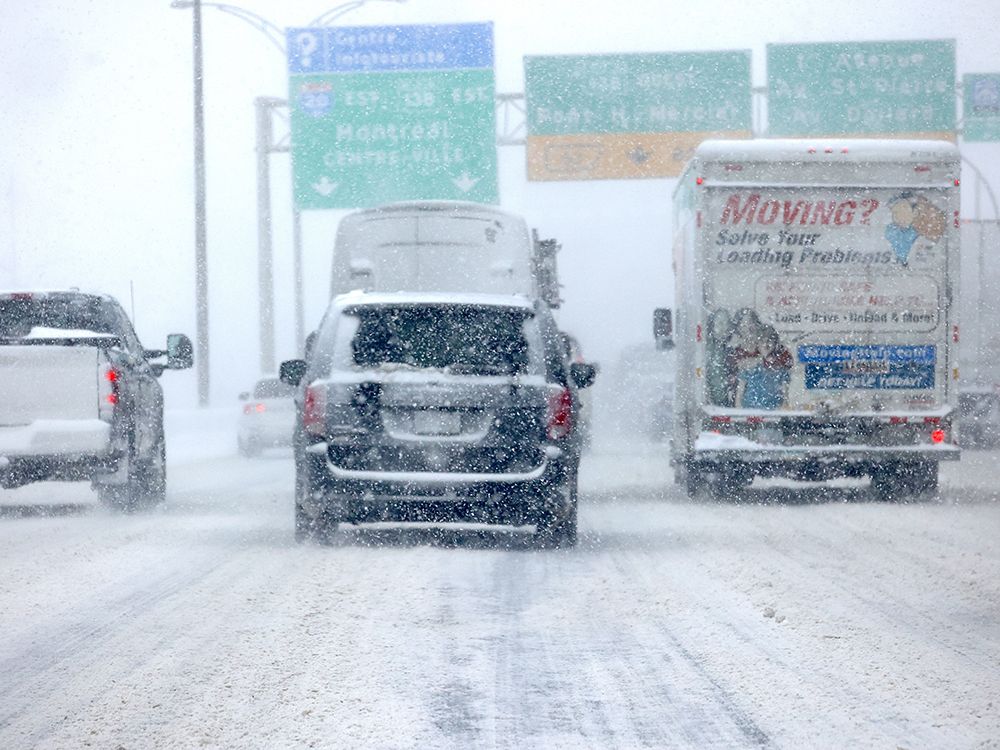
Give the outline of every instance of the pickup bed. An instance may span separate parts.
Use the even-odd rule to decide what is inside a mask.
[[[169,335],[167,350],[143,350],[124,309],[110,296],[69,291],[0,293],[0,436],[0,487],[13,488],[44,480],[90,481],[104,503],[124,510],[154,504],[164,499],[166,482],[162,389],[156,379],[164,370],[190,367],[192,346],[185,335]]]

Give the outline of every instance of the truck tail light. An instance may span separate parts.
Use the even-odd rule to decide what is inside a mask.
[[[310,386],[305,389],[303,405],[303,427],[306,432],[313,435],[323,435],[325,431],[326,407],[326,393],[322,386]]]
[[[940,444],[944,442],[946,438],[946,431],[940,428],[937,428],[931,432],[930,436],[932,443],[936,444]]]
[[[546,435],[550,439],[558,439],[566,437],[572,429],[572,409],[573,405],[572,394],[569,389],[564,388],[548,395]]]
[[[121,372],[112,365],[106,365],[100,377],[99,390],[99,418],[108,422],[112,421],[115,409],[120,399],[120,392]]]

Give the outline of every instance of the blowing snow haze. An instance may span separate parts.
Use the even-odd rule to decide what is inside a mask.
[[[194,331],[194,276],[191,10],[171,9],[169,2],[123,6],[109,0],[24,7],[7,3],[1,11],[7,53],[0,73],[6,134],[2,144],[4,210],[0,216],[0,276],[3,287],[78,287],[110,292],[130,308],[133,288],[137,331],[144,340],[159,340],[170,331]],[[357,26],[493,22],[497,92],[524,92],[524,56],[751,50],[753,86],[764,87],[767,43],[888,40],[955,39],[957,74],[1000,70],[991,28],[999,13],[992,2],[972,2],[950,9],[939,3],[848,3],[839,5],[836,17],[798,3],[706,3],[677,14],[656,1],[582,5],[572,2],[504,3],[415,0],[400,4],[374,0],[340,17],[336,23]],[[576,334],[587,357],[611,364],[624,346],[650,341],[651,310],[672,303],[670,202],[675,179],[528,182],[523,145],[497,148],[500,203],[564,245],[559,259],[564,301],[559,324]],[[228,401],[258,372],[257,235],[254,97],[288,95],[287,62],[260,32],[239,19],[207,6],[203,11],[208,243],[212,398]],[[290,164],[286,154],[271,156],[277,360],[295,355]],[[325,307],[333,236],[343,210],[304,212],[303,229],[306,328],[312,330]],[[283,27],[302,26],[331,7],[321,2],[245,2],[242,7]],[[995,183],[995,145],[964,143],[963,155]],[[969,174],[962,214],[991,218],[986,192],[974,186]],[[167,384],[168,394],[183,403],[194,399],[194,373],[184,373]]]

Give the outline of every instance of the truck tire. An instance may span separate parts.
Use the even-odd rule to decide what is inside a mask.
[[[686,493],[692,499],[697,497],[706,486],[706,476],[701,468],[690,463],[688,463],[679,473],[678,481],[684,485]]]
[[[160,504],[165,500],[166,486],[166,460],[165,437],[161,428],[156,445],[148,458],[142,459],[135,455],[134,438],[130,442],[130,453],[128,461],[128,475],[125,483],[113,485],[99,485],[98,490],[99,499],[105,506],[120,512],[132,512],[145,509]]]
[[[917,461],[889,465],[876,468],[872,473],[871,482],[872,489],[876,497],[883,502],[904,502],[908,500],[924,500],[935,496],[938,490],[939,464],[934,461]]]
[[[741,494],[751,485],[753,477],[749,469],[740,463],[731,462],[719,464],[715,472],[711,485],[713,498],[718,501],[739,501]]]

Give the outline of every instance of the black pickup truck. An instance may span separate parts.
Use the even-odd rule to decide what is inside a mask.
[[[123,307],[111,296],[74,291],[0,292],[0,424],[0,486],[8,489],[44,480],[90,481],[104,504],[123,510],[153,505],[164,500],[166,479],[162,389],[157,380],[164,370],[190,368],[193,358],[191,341],[181,333],[168,336],[166,350],[144,350]]]

